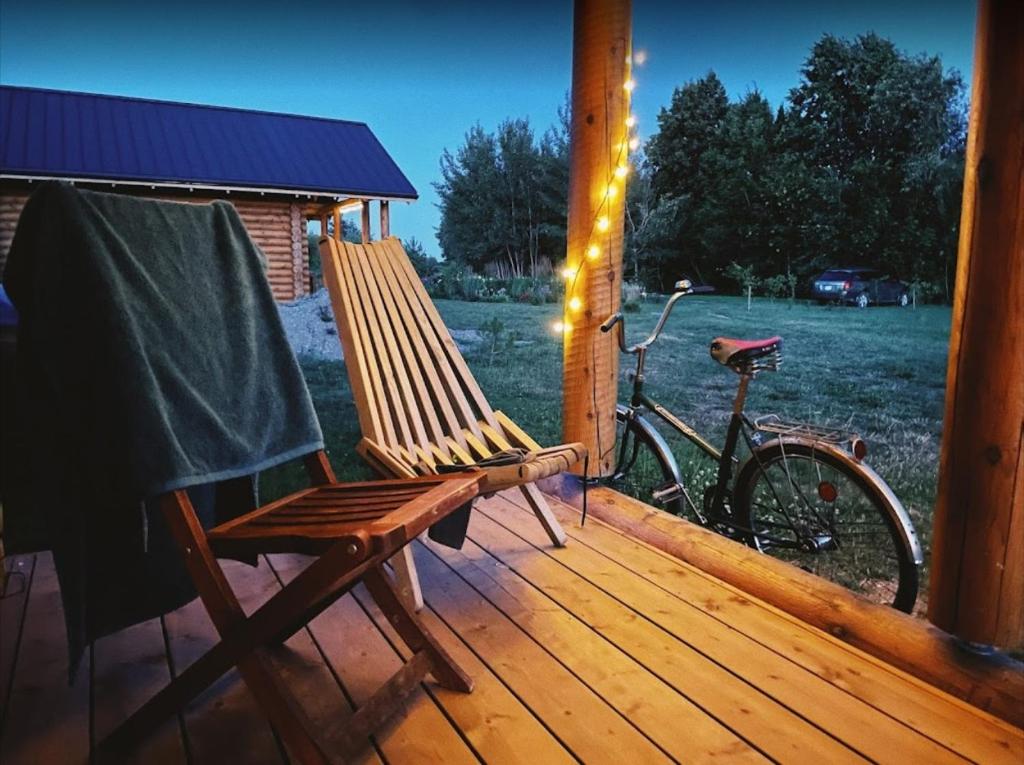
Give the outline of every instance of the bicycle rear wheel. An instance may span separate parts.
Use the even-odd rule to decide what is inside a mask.
[[[773,441],[757,449],[737,477],[733,504],[738,524],[753,531],[753,543],[758,549],[841,585],[877,603],[887,604],[909,613],[917,599],[918,569],[910,540],[915,536],[869,473],[852,461],[806,444]]]

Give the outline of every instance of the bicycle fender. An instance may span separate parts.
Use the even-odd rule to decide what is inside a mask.
[[[676,483],[683,484],[679,468],[672,452],[665,439],[651,423],[641,414],[630,414],[628,407],[618,403],[617,408],[617,415],[624,421],[629,422],[635,430],[636,435],[661,456],[669,467]]]
[[[778,445],[799,444],[813,451],[826,453],[863,476],[865,480],[893,509],[899,521],[898,528],[905,541],[910,547],[915,564],[921,566],[924,560],[921,544],[908,512],[888,484],[867,464],[858,460],[845,450],[834,444],[801,437],[787,437],[782,439],[773,438],[758,446],[755,451],[745,462],[739,471],[741,476],[748,470],[757,468],[756,454]],[[737,485],[741,482],[737,477]]]

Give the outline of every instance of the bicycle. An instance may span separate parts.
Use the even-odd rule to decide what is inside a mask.
[[[890,487],[864,462],[867,446],[857,434],[836,428],[784,420],[774,413],[752,420],[743,412],[749,384],[760,372],[776,371],[781,363],[782,337],[751,341],[717,338],[710,343],[711,357],[740,376],[723,448],[718,449],[686,422],[644,392],[646,355],[664,328],[675,304],[687,295],[714,290],[679,281],[649,338],[627,348],[623,313],[612,314],[600,328],[607,333],[617,326],[620,351],[637,357],[629,403],[617,405],[617,459],[610,483],[623,492],[766,553],[790,562],[877,601],[909,613],[916,601],[922,550],[910,517]],[[718,466],[705,474],[701,494],[695,498],[664,435],[652,423],[651,413]],[[741,464],[737,454],[741,436],[750,454]]]

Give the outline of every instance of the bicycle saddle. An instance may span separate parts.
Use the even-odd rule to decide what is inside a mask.
[[[779,335],[770,338],[761,340],[743,340],[720,337],[713,340],[710,345],[710,355],[722,365],[731,367],[741,372],[744,367],[748,367],[749,371],[774,370],[781,362],[781,351],[782,339]]]

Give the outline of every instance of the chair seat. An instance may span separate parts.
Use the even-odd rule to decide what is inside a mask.
[[[444,476],[433,475],[414,479],[390,480],[356,483],[330,483],[292,494],[208,531],[207,539],[217,557],[249,557],[260,554],[289,553],[320,555],[339,541],[347,542],[353,559],[357,561],[372,555],[388,554],[415,538],[454,508],[472,500],[482,479],[480,471]]]

